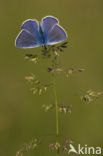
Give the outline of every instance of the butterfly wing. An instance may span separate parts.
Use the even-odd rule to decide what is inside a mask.
[[[67,38],[67,35],[64,29],[59,25],[59,21],[55,18],[50,16],[43,18],[42,23],[42,27],[44,35],[45,40],[45,44],[50,45],[56,44],[63,41]]]
[[[51,16],[46,16],[48,17],[44,17],[42,20],[42,24],[41,22],[43,31],[47,36],[48,34],[51,30],[54,25],[58,24],[58,20],[55,18]]]
[[[67,38],[67,36],[65,32],[62,27],[58,26],[60,25],[55,25],[51,31],[48,35],[47,45],[51,45],[56,44],[63,41]]]
[[[32,48],[37,47],[41,45],[42,45],[42,41],[41,34],[39,32],[40,27],[38,22],[34,20],[28,20],[24,22],[21,28],[22,29],[18,36],[17,37],[15,43],[17,47],[22,48]]]

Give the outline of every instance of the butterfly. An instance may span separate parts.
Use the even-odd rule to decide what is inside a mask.
[[[38,47],[42,45],[53,45],[63,41],[67,38],[67,35],[65,31],[59,24],[59,23],[58,19],[52,16],[47,16],[43,18],[41,22],[39,22],[36,20],[29,19],[23,22],[21,29],[21,31],[17,37],[15,41],[15,46],[21,48],[33,48]]]

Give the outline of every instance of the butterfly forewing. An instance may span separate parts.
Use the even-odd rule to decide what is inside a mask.
[[[48,34],[52,29],[54,25],[58,24],[58,20],[55,18],[51,16],[48,16],[42,19],[42,27],[44,34],[45,32],[47,36]]]
[[[39,31],[40,27],[38,22],[33,20],[28,20],[24,22],[21,28],[22,30],[18,36],[16,40],[16,46],[22,48],[30,48],[37,47],[41,45],[42,45],[42,40],[41,35]]]

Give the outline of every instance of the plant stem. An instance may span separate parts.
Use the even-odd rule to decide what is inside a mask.
[[[56,134],[58,137],[59,133],[59,123],[58,118],[59,120],[58,115],[58,105],[57,96],[56,87],[55,78],[55,74],[53,74],[53,88],[55,100],[55,104],[56,112]]]

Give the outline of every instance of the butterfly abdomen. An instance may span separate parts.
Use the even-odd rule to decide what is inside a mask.
[[[39,27],[40,39],[43,45],[47,44],[46,43],[46,40],[42,29],[40,24]]]

